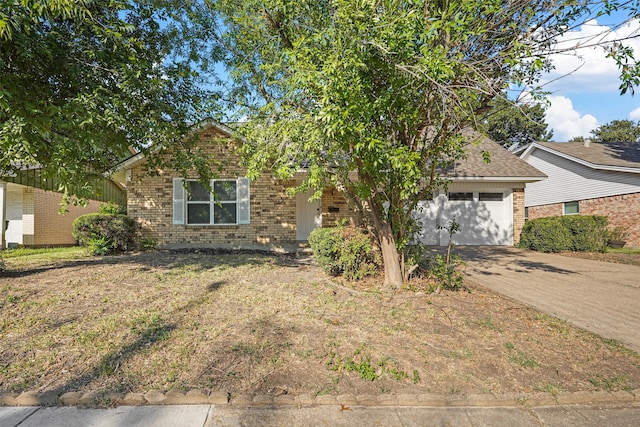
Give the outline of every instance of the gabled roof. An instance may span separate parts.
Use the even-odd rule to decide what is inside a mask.
[[[605,143],[583,142],[569,142],[565,143],[549,142],[534,142],[525,149],[521,156],[524,159],[530,155],[533,150],[539,149],[569,160],[589,167],[593,169],[608,170],[621,172],[640,173],[640,144],[628,143]]]
[[[233,130],[228,127],[217,122],[211,119],[206,119],[192,126],[191,132],[197,132],[207,127],[212,127],[220,132],[225,134],[231,137],[233,134]],[[138,152],[125,159],[115,166],[113,173],[116,173],[123,170],[132,168],[143,162],[145,157],[144,153]]]
[[[475,133],[466,135],[469,142],[465,147],[467,157],[459,160],[447,171],[447,176],[454,181],[463,180],[507,181],[532,182],[541,180],[548,177],[543,173],[489,138]],[[489,162],[485,161],[484,152],[488,153]]]

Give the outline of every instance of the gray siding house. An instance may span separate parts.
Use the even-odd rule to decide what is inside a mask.
[[[531,144],[521,152],[521,158],[547,175],[547,179],[530,185],[525,196],[525,205],[529,219],[550,216],[579,214],[607,216],[612,226],[621,226],[629,232],[628,246],[640,247],[640,148],[637,144],[625,143],[595,143],[587,141],[566,143],[538,142]]]

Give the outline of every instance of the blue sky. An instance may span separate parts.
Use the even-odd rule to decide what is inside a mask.
[[[565,141],[576,136],[591,137],[590,131],[601,125],[617,119],[625,119],[640,120],[640,87],[636,96],[630,94],[620,95],[619,86],[619,72],[614,61],[606,57],[605,51],[600,47],[586,47],[561,55],[555,55],[551,57],[556,69],[551,73],[544,76],[543,81],[552,82],[544,86],[551,93],[548,99],[551,106],[547,109],[546,122],[554,132],[553,141]],[[624,43],[636,51],[636,57],[640,59],[640,38],[632,38],[640,32],[640,21],[635,19],[610,31],[611,26],[605,25],[615,22],[623,22],[625,18],[613,16],[590,21],[564,36],[559,45],[561,47],[574,46],[578,43],[595,43],[623,37],[633,37]]]

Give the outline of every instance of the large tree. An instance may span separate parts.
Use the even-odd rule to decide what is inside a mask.
[[[198,77],[190,65],[190,49],[177,25],[170,25],[171,12],[180,5],[168,1],[88,0],[7,0],[0,4],[0,176],[18,172],[25,166],[41,166],[44,178],[55,177],[60,186],[59,190],[69,195],[88,196],[95,190],[92,184],[126,155],[130,154],[129,147],[148,153],[152,162],[163,160],[156,148],[182,147],[174,160],[183,170],[197,164],[203,172],[208,169],[193,151],[191,143],[182,137],[189,122],[206,113],[206,106],[213,97],[198,87]]]
[[[232,81],[228,99],[242,116],[249,119],[243,129],[250,142],[244,145],[251,171],[258,173],[268,168],[283,177],[291,176],[302,165],[308,166],[306,185],[319,189],[328,183],[338,187],[371,218],[383,255],[386,283],[395,287],[403,281],[400,252],[411,236],[411,212],[419,201],[444,184],[439,174],[451,161],[463,154],[463,129],[477,124],[476,119],[488,109],[491,101],[512,83],[527,85],[535,83],[538,74],[549,65],[546,60],[559,36],[587,18],[622,6],[617,2],[596,2],[553,0],[417,0],[220,0],[216,2],[192,3],[202,30],[227,52],[226,62]],[[637,78],[635,65],[615,43],[609,52],[623,66],[623,88],[632,88]]]
[[[483,127],[486,131],[487,135],[506,148],[515,148],[536,141],[547,141],[551,139],[553,132],[546,130],[548,126],[545,121],[545,108],[540,102],[530,103],[511,101],[504,93],[497,97],[489,104],[490,109],[482,123]]]
[[[640,142],[640,124],[631,120],[624,119],[622,120],[614,120],[598,127],[590,132],[594,135],[594,140],[598,142],[611,142],[634,143]]]

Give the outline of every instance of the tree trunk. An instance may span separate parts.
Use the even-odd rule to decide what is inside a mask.
[[[395,239],[390,224],[382,219],[382,206],[370,199],[370,206],[375,228],[377,232],[383,260],[384,274],[385,274],[384,285],[393,288],[399,288],[403,283],[403,277],[401,268],[399,255],[395,243]]]

